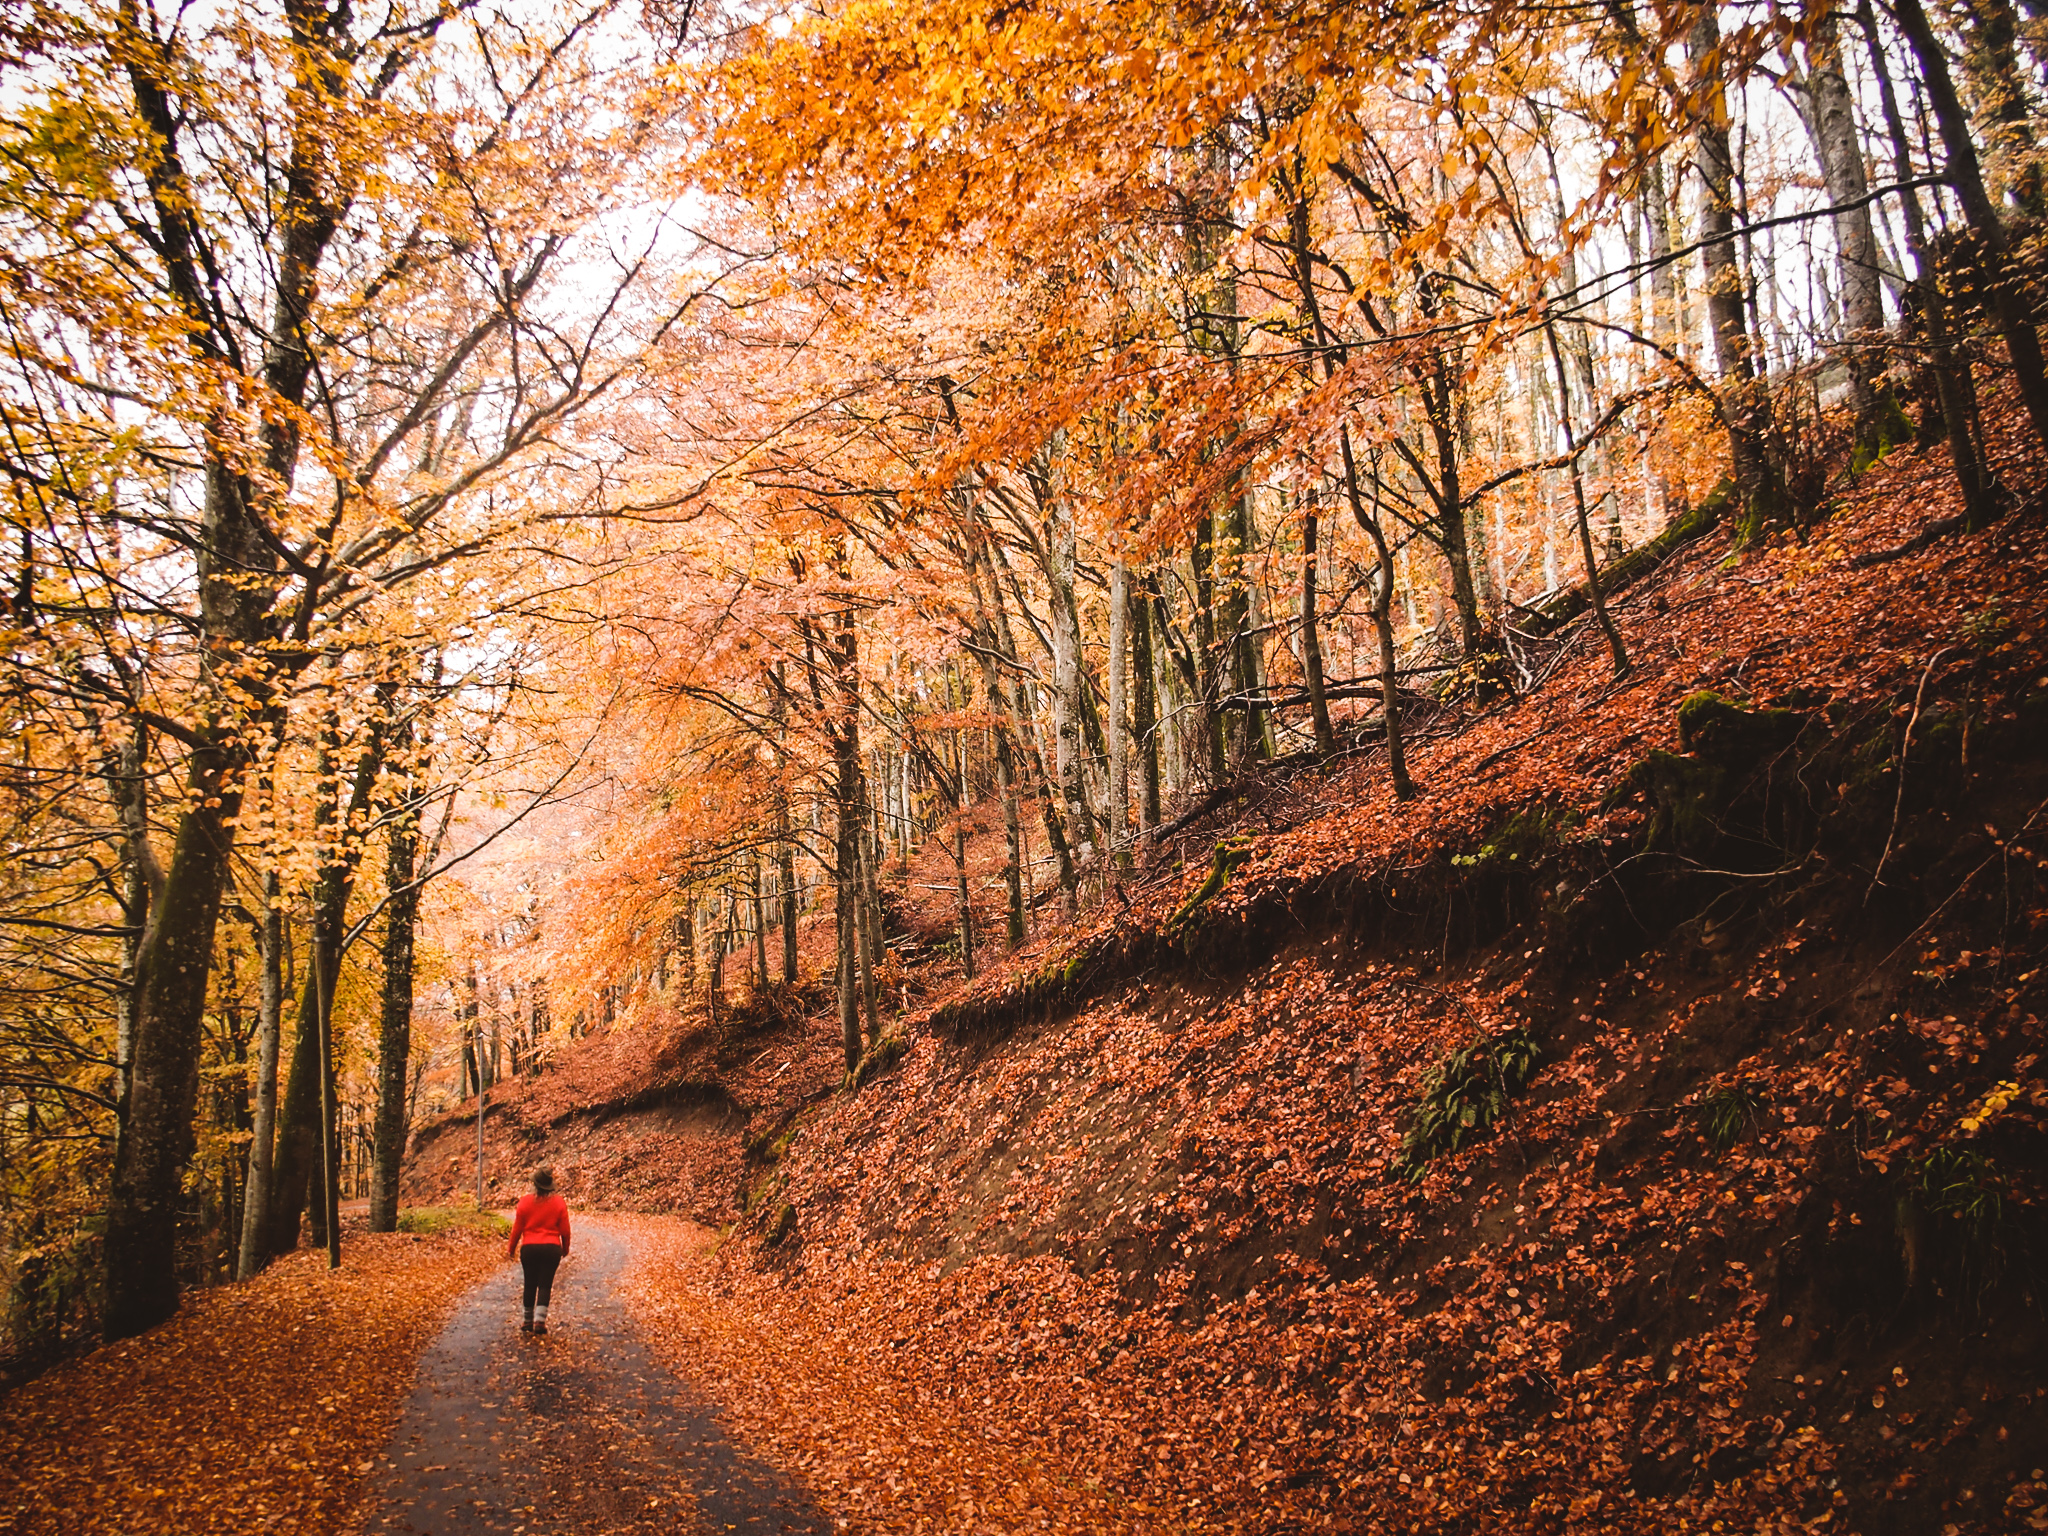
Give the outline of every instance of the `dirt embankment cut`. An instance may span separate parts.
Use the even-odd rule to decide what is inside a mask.
[[[2040,1298],[2048,894],[2037,871],[2048,850],[2048,540],[2022,521],[1862,570],[1849,561],[1911,534],[1934,474],[1906,457],[1881,469],[1817,539],[1744,554],[1709,539],[1633,593],[1621,612],[1637,670],[1617,687],[1589,644],[1542,691],[1418,752],[1424,798],[1396,808],[1375,764],[1349,767],[1288,798],[1320,808],[1279,826],[1248,816],[1159,879],[906,1026],[901,1059],[755,1150],[743,1227],[719,1256],[732,1297],[812,1310],[915,1398],[976,1411],[998,1438],[1064,1468],[1120,1524],[1203,1529],[1564,1531],[1771,1528],[1984,1532],[2048,1528]]]

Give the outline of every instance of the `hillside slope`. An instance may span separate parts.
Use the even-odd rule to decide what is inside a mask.
[[[826,1094],[830,1035],[790,1025],[813,1081],[772,1099],[729,1088],[717,1147],[682,1182],[739,1191],[747,1213],[720,1256],[732,1292],[864,1332],[873,1370],[959,1406],[1101,1495],[1100,1528],[1487,1531],[1778,1529],[1987,1532],[2048,1529],[2040,1296],[2048,899],[2037,870],[2048,849],[2048,541],[2031,518],[1858,570],[1944,509],[1941,466],[1897,454],[1813,537],[1731,557],[1723,538],[1694,545],[1620,605],[1636,669],[1616,685],[1592,635],[1567,641],[1547,686],[1417,750],[1421,799],[1396,807],[1372,759],[1274,781],[1180,843],[1185,860],[902,1026],[903,1053],[856,1094]]]

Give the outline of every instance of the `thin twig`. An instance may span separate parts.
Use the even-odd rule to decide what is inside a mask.
[[[1906,727],[1899,756],[1894,812],[1887,838],[1871,884],[1866,890],[1862,905],[1867,905],[1871,895],[1881,882],[1882,873],[1894,843],[1901,815],[1907,771],[1907,761],[1914,729],[1920,716],[1926,688],[1934,667],[1954,647],[1942,647],[1929,661],[1916,690],[1914,705]]]

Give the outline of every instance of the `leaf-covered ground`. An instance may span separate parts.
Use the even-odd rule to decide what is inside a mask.
[[[455,1298],[503,1260],[502,1241],[458,1231],[445,1236],[351,1234],[341,1270],[329,1272],[323,1252],[290,1254],[250,1284],[190,1293],[176,1318],[158,1329],[67,1363],[0,1399],[0,1530],[42,1536],[290,1533],[305,1536],[346,1531],[374,1457],[383,1451],[420,1356]]]
[[[1011,1412],[959,1399],[918,1378],[930,1357],[890,1328],[906,1320],[893,1307],[876,1314],[845,1306],[817,1307],[814,1299],[763,1281],[727,1291],[712,1284],[712,1233],[657,1219],[612,1218],[634,1232],[636,1265],[627,1285],[658,1356],[708,1390],[734,1433],[802,1479],[841,1530],[856,1532],[1132,1531],[1176,1528],[1170,1492],[1129,1498],[1108,1492],[1017,1432]]]

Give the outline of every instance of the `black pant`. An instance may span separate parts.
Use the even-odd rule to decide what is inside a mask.
[[[562,1247],[551,1244],[526,1244],[521,1246],[520,1255],[524,1277],[523,1307],[530,1312],[537,1302],[542,1306],[549,1306],[553,1281],[563,1255]]]

